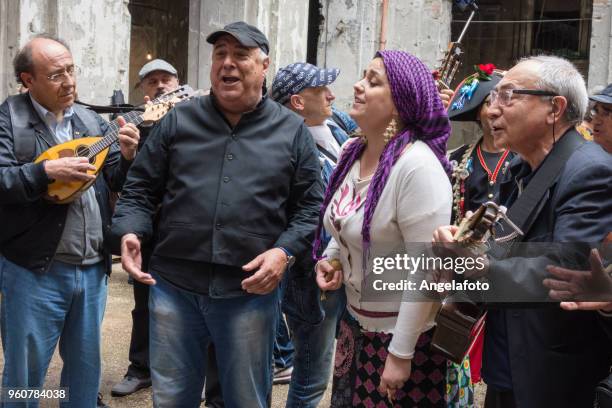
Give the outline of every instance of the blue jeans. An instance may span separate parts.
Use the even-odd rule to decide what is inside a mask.
[[[275,337],[273,353],[274,367],[282,369],[293,366],[294,348],[287,325],[283,317],[283,313],[281,309],[281,301],[285,287],[288,274],[285,273],[281,282],[279,301],[278,302],[278,314],[279,318]]]
[[[150,290],[149,304],[150,322],[150,367],[153,386],[153,401],[155,407],[187,408],[200,406],[200,398],[206,373],[206,360],[208,344],[212,341],[215,347],[219,381],[222,389],[225,406],[229,408],[256,407],[267,407],[271,398],[272,384],[271,362],[274,337],[278,317],[277,310],[278,294],[276,290],[267,295],[250,295],[228,298],[213,298],[188,292],[174,287],[158,275],[153,274],[157,282]]]
[[[294,408],[317,407],[324,394],[328,384],[333,364],[334,342],[337,326],[346,306],[346,295],[343,287],[338,290],[326,293],[326,300],[322,301],[325,317],[319,325],[312,325],[300,320],[287,317],[292,336],[293,343],[295,347],[294,366],[286,404],[286,408]]]
[[[61,407],[95,408],[101,375],[100,331],[106,303],[108,279],[104,271],[104,262],[87,266],[70,265],[57,261],[53,262],[48,272],[43,274],[34,273],[0,257],[2,297],[0,321],[4,354],[3,387],[43,387],[46,372],[58,341],[60,355],[63,361],[60,387],[68,387],[69,401],[61,404]],[[37,403],[4,404],[3,407],[38,407]]]

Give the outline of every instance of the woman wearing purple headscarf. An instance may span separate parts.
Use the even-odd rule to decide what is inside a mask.
[[[346,144],[340,160],[330,180],[320,217],[318,238],[323,226],[333,237],[317,265],[317,282],[323,291],[337,289],[344,283],[347,296],[347,312],[341,323],[336,352],[332,401],[332,406],[412,407],[417,406],[444,407],[446,359],[430,351],[431,333],[438,304],[431,302],[373,301],[362,293],[364,279],[384,279],[385,275],[373,275],[375,254],[387,254],[398,247],[405,251],[416,243],[429,242],[433,231],[450,220],[452,197],[448,174],[450,167],[445,155],[450,125],[430,72],[418,58],[402,51],[380,51],[370,64],[363,79],[354,85],[355,98],[350,114],[360,127],[363,136]],[[317,239],[313,248],[316,254],[321,241]]]

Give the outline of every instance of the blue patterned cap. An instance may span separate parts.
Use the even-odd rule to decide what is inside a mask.
[[[271,98],[277,102],[284,104],[288,102],[291,96],[300,92],[306,88],[316,87],[329,85],[335,81],[340,71],[338,68],[323,69],[305,62],[294,63],[280,69],[277,73],[273,81],[271,88]]]

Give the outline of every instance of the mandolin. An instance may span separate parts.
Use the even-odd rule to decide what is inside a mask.
[[[471,13],[457,41],[449,43],[441,64],[438,70],[434,71],[433,75],[439,90],[445,89],[449,89],[456,73],[461,65],[461,56],[463,52],[461,45],[464,36],[474,16],[479,9],[474,0],[464,0],[457,2],[462,11],[469,7],[471,9]]]
[[[95,168],[87,173],[97,176],[102,168],[112,144],[118,141],[119,126],[116,120],[109,123],[111,131],[103,137],[97,136],[79,138],[51,147],[36,158],[35,163],[67,157],[87,157],[89,161]],[[184,85],[174,90],[162,95],[144,106],[144,111],[133,111],[122,115],[126,122],[136,125],[151,125],[159,120],[176,104],[184,100],[200,95],[201,91],[194,91],[189,85]],[[43,198],[57,204],[65,204],[74,201],[88,188],[96,181],[95,179],[88,181],[74,181],[68,182],[56,180],[49,184],[47,192]]]
[[[441,308],[436,318],[436,328],[432,341],[432,347],[455,363],[460,364],[471,349],[484,327],[486,312],[483,305],[479,305],[467,298],[460,301],[448,297],[443,300]],[[456,243],[470,250],[475,257],[483,255],[488,251],[487,241],[494,236],[494,227],[502,218],[518,233],[523,234],[518,227],[509,220],[505,213],[507,208],[490,201],[485,203],[473,214],[469,217],[465,217],[461,222],[458,229],[453,238]]]

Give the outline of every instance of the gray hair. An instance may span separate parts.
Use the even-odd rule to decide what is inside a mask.
[[[260,51],[258,55],[258,62],[263,63],[263,62],[268,56],[264,50],[260,48],[259,47],[259,51]]]
[[[571,62],[563,58],[552,56],[539,55],[521,59],[518,63],[529,62],[533,62],[539,65],[536,70],[538,77],[536,83],[536,87],[540,89],[553,92],[560,96],[566,97],[567,102],[567,107],[564,113],[564,119],[570,124],[575,125],[581,122],[586,113],[588,104],[588,94],[584,78]]]

